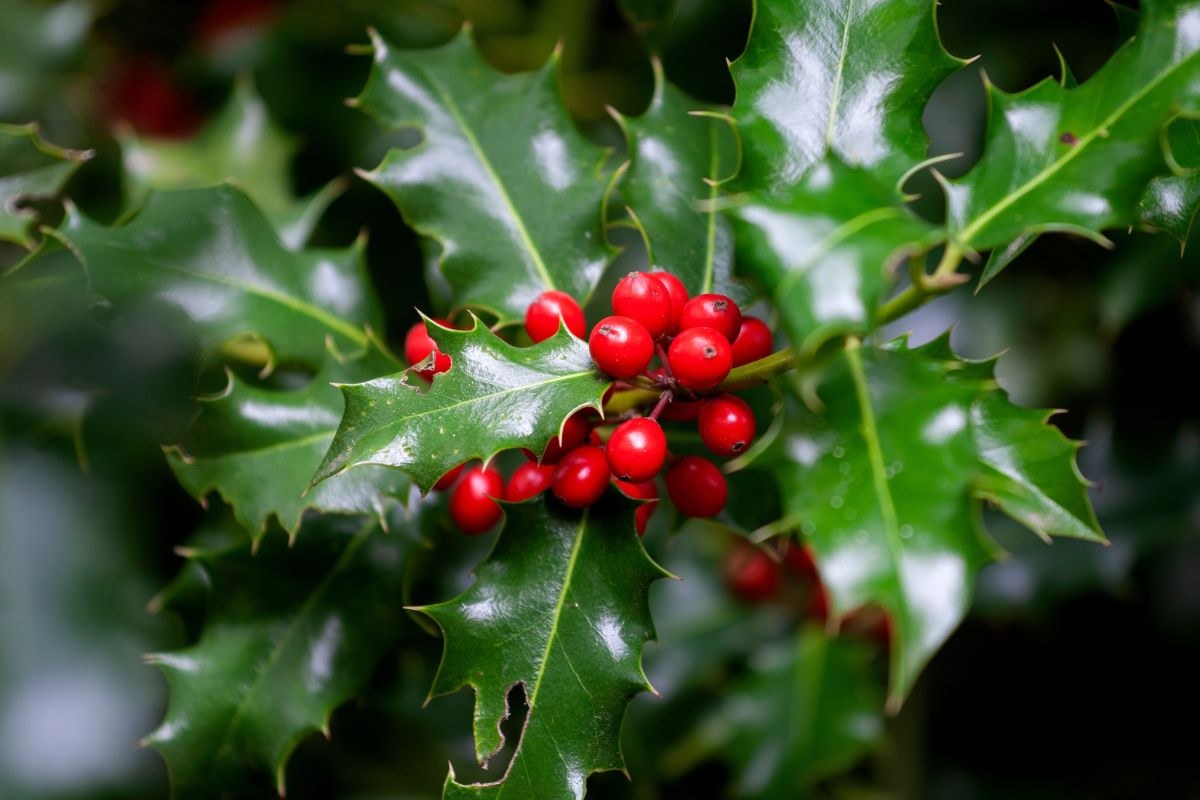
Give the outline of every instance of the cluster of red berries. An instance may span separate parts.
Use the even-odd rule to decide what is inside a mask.
[[[590,352],[599,369],[617,380],[616,391],[633,388],[627,381],[643,376],[662,391],[651,415],[603,421],[586,409],[566,419],[561,436],[551,440],[540,460],[533,455],[505,481],[495,468],[455,469],[439,480],[434,489],[451,489],[450,514],[460,529],[471,534],[483,533],[498,521],[502,512],[493,498],[519,502],[549,489],[565,505],[582,509],[598,501],[612,481],[628,496],[651,501],[638,508],[635,522],[640,535],[659,498],[654,479],[666,466],[665,487],[676,509],[687,517],[713,517],[721,512],[729,495],[724,474],[710,459],[692,455],[669,459],[666,436],[658,419],[697,422],[701,441],[715,455],[728,458],[744,452],[754,438],[756,421],[749,404],[731,393],[711,394],[733,367],[760,359],[771,353],[772,333],[762,320],[743,315],[731,297],[710,293],[691,298],[681,280],[665,272],[632,272],[618,283],[611,298],[614,314],[595,324],[588,339]],[[560,290],[541,293],[527,309],[524,328],[534,343],[552,337],[562,325],[582,339],[587,326],[579,303]],[[405,340],[405,356],[415,364],[434,354],[432,365],[418,373],[427,380],[451,367],[451,359],[438,351],[422,323],[411,328]],[[605,441],[596,429],[616,425]],[[661,364],[649,371],[656,356]]]

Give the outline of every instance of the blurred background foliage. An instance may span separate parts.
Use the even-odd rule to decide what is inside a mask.
[[[1200,712],[1200,404],[1187,376],[1200,368],[1200,255],[1167,236],[1117,232],[1114,252],[1066,236],[1041,238],[983,292],[960,289],[888,329],[924,341],[954,324],[954,347],[969,358],[1005,351],[999,380],[1019,404],[1068,409],[1055,420],[1069,435],[1089,440],[1080,459],[1111,547],[1061,540],[1049,548],[988,515],[988,527],[1012,556],[984,570],[972,615],[930,666],[898,717],[867,721],[859,759],[818,768],[819,795],[844,798],[1196,797],[1200,792],[1187,726]],[[728,104],[734,91],[724,63],[743,46],[751,15],[750,0],[571,0],[216,0],[164,3],[147,0],[0,0],[0,122],[38,122],[48,142],[96,152],[72,177],[66,193],[91,217],[115,222],[151,187],[213,182],[241,168],[215,146],[201,152],[177,144],[221,125],[257,130],[252,191],[273,219],[309,224],[315,244],[345,246],[366,229],[368,266],[388,311],[387,336],[394,342],[428,302],[419,278],[427,253],[384,196],[353,176],[350,167],[373,168],[393,141],[345,101],[361,88],[369,63],[354,51],[370,25],[411,48],[442,43],[469,21],[488,60],[506,72],[536,69],[562,40],[564,96],[585,132],[616,148],[621,139],[605,108],[637,115],[651,96],[651,51],[660,52],[667,76],[701,101]],[[166,795],[166,773],[157,755],[134,745],[162,717],[166,684],[138,655],[179,646],[195,631],[185,583],[163,613],[151,602],[181,567],[175,552],[203,520],[220,521],[224,509],[202,510],[177,486],[158,447],[188,420],[196,374],[181,345],[95,307],[71,258],[50,253],[62,268],[39,271],[37,280],[0,282],[0,798],[148,798]],[[814,655],[812,631],[793,637],[807,597],[804,570],[786,571],[783,599],[758,604],[733,596],[721,575],[736,541],[720,529],[694,524],[669,540],[653,529],[647,545],[668,568],[691,579],[657,585],[651,595],[662,644],[647,649],[647,670],[664,697],[637,697],[626,725],[626,752],[635,784],[616,773],[595,777],[591,796],[602,798],[785,796],[755,784],[738,743],[743,727],[773,736],[771,672]],[[307,738],[288,767],[291,798],[422,798],[438,796],[448,760],[462,779],[473,777],[469,695],[461,693],[422,707],[441,645],[414,621],[362,696],[333,715],[331,739]],[[944,171],[960,175],[977,159],[986,111],[980,73],[1010,92],[1061,70],[1056,46],[1078,81],[1086,80],[1114,50],[1128,8],[1096,0],[944,0],[937,14],[945,46],[955,55],[981,58],[945,82],[924,114],[934,153],[962,152]],[[484,545],[438,530],[436,502],[422,516],[439,551],[415,556],[408,569],[413,599],[443,598],[465,585]],[[868,633],[839,638],[838,675],[883,667]],[[932,180],[918,179],[919,208],[936,215],[941,199]],[[17,263],[25,251],[0,240],[0,269]]]

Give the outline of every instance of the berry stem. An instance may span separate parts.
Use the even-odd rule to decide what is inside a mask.
[[[913,258],[910,263],[911,284],[905,289],[880,307],[879,312],[881,323],[891,322],[914,310],[932,298],[945,293],[967,281],[969,277],[955,272],[965,254],[955,242],[947,242],[941,260],[932,274],[926,274],[919,261]]]
[[[660,415],[665,408],[671,401],[674,393],[668,389],[662,393],[649,416],[650,420],[657,420]]]

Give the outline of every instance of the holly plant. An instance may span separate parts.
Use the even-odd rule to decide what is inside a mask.
[[[362,28],[354,55],[371,63],[365,83],[344,109],[372,137],[337,181],[296,191],[286,177],[294,147],[248,75],[238,80],[225,109],[182,137],[119,127],[120,211],[106,216],[72,197],[71,176],[90,154],[50,146],[32,126],[0,125],[0,237],[26,251],[9,265],[8,284],[33,293],[50,278],[77,283],[104,337],[161,336],[194,377],[192,397],[154,398],[147,412],[192,402],[181,423],[155,435],[177,484],[209,510],[179,548],[183,569],[151,606],[189,621],[181,646],[149,655],[170,688],[164,716],[143,742],[165,758],[173,797],[241,797],[265,778],[282,794],[314,731],[338,739],[335,711],[362,703],[379,672],[399,669],[433,716],[459,692],[474,710],[441,724],[445,798],[583,799],[596,772],[624,771],[635,788],[672,763],[678,769],[718,752],[738,797],[795,798],[864,758],[967,612],[981,568],[1004,554],[981,524],[987,506],[1046,541],[1059,536],[1105,545],[1071,441],[1046,411],[1016,404],[997,380],[994,361],[957,356],[949,332],[921,342],[893,334],[917,308],[949,292],[984,291],[1039,236],[1076,236],[1113,248],[1112,231],[1161,229],[1186,244],[1200,198],[1193,120],[1200,111],[1200,1],[1144,0],[1138,13],[1121,8],[1122,44],[1081,83],[1067,70],[1014,95],[986,82],[988,114],[978,161],[967,168],[930,149],[921,114],[946,78],[976,68],[943,47],[932,0],[757,0],[744,50],[727,65],[735,95],[727,107],[694,99],[670,81],[656,53],[671,26],[672,3],[621,3],[649,54],[650,103],[581,122],[561,93],[570,35],[534,70],[500,72],[467,27],[418,46],[385,22]],[[694,726],[626,760],[621,732],[632,700],[645,692],[688,703],[714,664],[747,646],[767,645],[763,661],[693,711]],[[376,227],[409,227],[423,248],[398,293],[380,294],[369,220],[349,245],[313,232],[351,180],[355,194],[377,193]],[[647,678],[642,654],[651,640],[666,664],[677,646],[703,655],[675,666],[661,690]],[[694,587],[689,604],[656,621],[651,596],[676,579]]]

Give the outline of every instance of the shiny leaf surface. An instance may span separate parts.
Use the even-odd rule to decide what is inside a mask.
[[[785,644],[766,648],[751,663],[751,672],[730,683],[727,697],[703,721],[697,731],[700,745],[735,768],[734,796],[776,800],[791,800],[805,796],[812,783],[848,768],[870,751],[883,736],[883,692],[871,663],[875,656],[869,644],[844,637],[830,638],[818,628],[807,627]]]
[[[413,542],[400,530],[384,536],[377,523],[342,517],[323,517],[306,527],[292,548],[280,537],[268,537],[254,556],[244,535],[240,545],[200,549],[193,562],[204,571],[209,587],[205,624],[198,642],[186,649],[149,657],[166,674],[171,700],[161,726],[146,738],[167,762],[175,798],[237,796],[256,777],[273,776],[281,795],[286,761],[297,744],[311,732],[326,728],[331,711],[363,687],[379,660],[407,624],[402,608],[402,576],[405,557]]]
[[[1042,536],[1062,536],[1104,542],[1074,461],[1077,445],[1043,422],[1048,413],[1014,407],[996,386],[990,362],[965,362],[954,358],[945,337],[913,350],[898,341],[878,350],[848,347],[822,379],[818,392],[826,410],[819,415],[790,401],[782,431],[761,458],[778,470],[786,512],[785,523],[799,528],[813,548],[836,614],[878,604],[892,615],[890,703],[897,707],[930,657],[955,628],[968,607],[976,572],[994,552],[978,531],[975,499],[986,499]]]
[[[1168,126],[1165,137],[1164,154],[1174,174],[1157,178],[1150,182],[1138,205],[1142,223],[1149,228],[1166,232],[1180,241],[1184,247],[1200,207],[1200,120],[1182,118],[1174,121]]]
[[[0,241],[8,241],[30,249],[36,243],[30,232],[37,217],[35,211],[21,206],[25,201],[47,199],[56,197],[75,170],[92,155],[90,151],[74,151],[53,146],[42,139],[35,125],[12,125],[0,123]]]
[[[981,161],[960,180],[945,182],[950,233],[964,247],[981,250],[1003,245],[1024,235],[1048,231],[1065,231],[1099,239],[1101,230],[1135,223],[1138,202],[1150,179],[1165,171],[1158,137],[1162,128],[1181,109],[1194,110],[1200,99],[1200,37],[1195,36],[1200,4],[1192,0],[1159,0],[1143,4],[1137,32],[1099,71],[1078,87],[1065,87],[1050,78],[1019,94],[1008,94],[988,84],[990,115]]]
[[[456,600],[419,609],[434,619],[444,633],[445,652],[431,693],[440,695],[469,685],[476,693],[474,728],[476,757],[483,764],[504,745],[498,726],[507,714],[506,695],[516,683],[524,687],[528,708],[526,723],[506,773],[492,783],[460,785],[451,771],[445,786],[444,798],[508,797],[514,799],[583,798],[588,775],[598,771],[623,769],[619,735],[626,707],[634,695],[650,688],[641,669],[643,643],[654,637],[647,597],[651,582],[667,575],[648,557],[632,527],[634,505],[611,492],[604,501],[580,513],[544,500],[506,506],[507,520],[491,555],[477,570],[477,581]]]
[[[296,250],[307,240],[320,215],[341,189],[337,183],[304,198],[296,198],[292,192],[289,166],[297,148],[295,142],[271,120],[267,107],[247,78],[237,82],[224,108],[192,139],[141,139],[129,129],[119,133],[128,204],[136,208],[151,190],[203,187],[229,181],[241,187],[271,221],[287,247]]]
[[[815,351],[825,340],[839,333],[870,330],[877,324],[877,308],[895,281],[895,272],[905,256],[922,252],[938,240],[939,232],[898,203],[894,193],[860,169],[829,159],[810,169],[795,186],[769,194],[755,194],[729,212],[737,242],[737,263],[767,289],[793,342],[804,350]]]
[[[294,253],[285,248],[267,219],[243,192],[228,185],[207,189],[171,191],[152,194],[139,214],[127,223],[110,229],[73,212],[57,235],[79,256],[94,287],[120,310],[148,311],[163,316],[164,324],[181,326],[185,334],[205,349],[239,336],[256,336],[265,341],[278,361],[317,367],[325,360],[327,337],[343,352],[355,352],[368,344],[365,326],[380,327],[381,316],[365,273],[360,245],[343,251],[312,250]]]
[[[647,110],[637,117],[626,117],[614,112],[625,135],[629,153],[629,165],[620,185],[621,193],[646,238],[652,265],[673,273],[683,281],[692,295],[716,291],[736,298],[746,293],[732,283],[733,241],[728,221],[720,211],[698,209],[698,202],[715,200],[720,190],[704,181],[716,181],[736,168],[732,138],[725,123],[709,118],[692,116],[689,112],[716,110],[694,100],[666,81],[660,62],[654,60],[655,90]]]
[[[423,141],[408,149],[392,149],[380,165],[364,176],[388,194],[414,229],[437,240],[443,249],[438,267],[455,307],[469,306],[496,314],[503,323],[523,320],[526,307],[543,290],[558,288],[585,304],[609,258],[602,230],[602,205],[608,181],[599,171],[606,152],[583,137],[570,119],[557,91],[558,54],[538,73],[517,75],[499,74],[482,59],[468,36],[460,35],[442,47],[424,50],[400,50],[376,35],[373,40],[374,66],[358,103],[389,129],[417,130]]]
[[[805,173],[831,153],[849,165],[865,168],[886,188],[894,188],[904,174],[925,159],[927,143],[921,116],[932,90],[963,63],[949,56],[940,45],[934,22],[934,4],[928,0],[816,0],[757,0],[752,32],[745,51],[730,67],[738,92],[732,113],[742,134],[744,166],[739,186],[785,189],[801,181]]]
[[[199,399],[201,410],[182,444],[165,449],[170,466],[185,489],[199,500],[215,490],[233,509],[240,523],[259,538],[266,530],[269,519],[275,515],[284,529],[294,536],[306,508],[329,512],[374,514],[383,522],[386,508],[406,498],[410,484],[407,474],[375,465],[341,475],[310,488],[311,478],[329,447],[342,416],[342,394],[331,382],[363,380],[394,372],[400,365],[373,347],[364,354],[351,358],[331,351],[324,366],[306,387],[293,390],[276,390],[259,387],[230,373],[227,389],[218,395]]]
[[[451,358],[452,368],[435,376],[427,390],[412,370],[362,383],[341,386],[345,399],[345,415],[314,482],[323,481],[355,466],[378,465],[400,468],[411,474],[423,492],[453,467],[471,459],[489,459],[500,451],[524,447],[540,454],[571,413],[584,407],[601,408],[601,397],[611,383],[595,369],[587,345],[562,328],[555,336],[525,349],[510,345],[476,320],[473,330],[449,330],[430,322],[426,325],[439,350]]]

